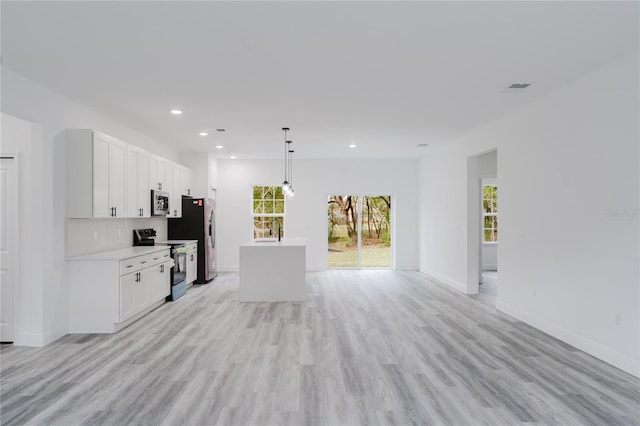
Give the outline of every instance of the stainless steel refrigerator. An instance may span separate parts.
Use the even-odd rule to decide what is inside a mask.
[[[201,284],[206,283],[212,280],[217,274],[217,256],[215,244],[216,229],[215,200],[207,198],[200,198],[182,197],[182,218],[168,218],[168,239],[173,240],[198,240],[198,248],[197,277],[194,283]]]

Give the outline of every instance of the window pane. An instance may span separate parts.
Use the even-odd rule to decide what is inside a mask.
[[[484,219],[484,228],[492,228],[493,226],[493,217],[489,216],[485,216]]]
[[[264,195],[264,199],[266,200],[275,198],[274,197],[274,187],[265,187]]]
[[[260,186],[254,186],[253,189],[253,199],[256,200],[260,200],[262,197],[262,187]]]
[[[492,198],[491,191],[491,187],[489,186],[483,186],[483,199],[490,199]]]
[[[254,201],[253,204],[253,210],[254,214],[258,214],[263,213],[263,203],[260,201]]]
[[[498,241],[498,233],[497,229],[493,231],[493,241],[496,242]]]
[[[276,201],[275,204],[275,213],[284,213],[284,201]]]
[[[276,188],[275,186],[275,199],[284,199],[284,194],[281,186],[277,186]]]
[[[254,219],[254,238],[261,238],[278,237],[278,221],[281,225],[281,237],[284,237],[284,217],[280,216],[276,217],[272,217],[256,216]],[[272,231],[270,234],[270,230]]]
[[[268,200],[266,200],[262,203],[264,203],[264,213],[274,213],[274,201]]]
[[[484,242],[491,242],[492,232],[490,229],[485,229],[484,232]]]
[[[491,213],[492,211],[492,202],[489,200],[484,200],[483,203],[483,211],[486,213]]]

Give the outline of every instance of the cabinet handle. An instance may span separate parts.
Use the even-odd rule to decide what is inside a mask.
[[[141,264],[145,264],[148,262],[146,261],[142,261]]]
[[[134,266],[133,265],[127,265],[126,268],[130,268]]]
[[[163,273],[164,273],[164,265],[161,265],[160,272]]]
[[[194,257],[192,253],[190,256],[190,260],[193,261],[194,259]]]
[[[117,217],[117,207],[112,208],[114,209],[114,217]]]
[[[191,196],[190,195],[190,189],[187,189],[187,195]]]
[[[159,259],[159,257],[158,257],[152,259],[155,261]]]
[[[177,210],[174,210],[174,216],[177,216]]]
[[[110,210],[110,216],[113,217],[114,215],[114,207],[111,207]]]
[[[162,190],[162,184],[160,181],[158,184],[158,189],[161,190]]]

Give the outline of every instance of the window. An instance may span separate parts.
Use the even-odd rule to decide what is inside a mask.
[[[283,192],[281,186],[256,186],[253,186],[253,208],[252,212],[253,230],[253,239],[260,238],[277,237],[278,224],[276,224],[276,220],[278,221],[282,230],[282,237],[284,237],[285,221],[285,197]],[[270,236],[270,228],[275,232]]]
[[[483,185],[482,189],[483,199],[483,207],[482,211],[483,215],[483,243],[497,243],[498,239],[498,232],[497,203],[498,199],[497,186],[493,185]]]

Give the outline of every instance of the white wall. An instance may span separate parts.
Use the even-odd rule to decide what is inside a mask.
[[[287,201],[286,235],[290,237],[304,237],[307,241],[307,270],[323,270],[327,268],[327,195],[332,194],[350,194],[391,195],[395,201],[394,211],[396,226],[396,269],[416,270],[418,265],[417,202],[417,160],[359,161],[335,160],[296,160],[294,176],[295,197]],[[218,194],[219,263],[222,270],[238,270],[239,245],[250,240],[252,233],[251,208],[251,185],[279,185],[284,180],[282,162],[274,160],[218,160]]]
[[[467,275],[467,185],[465,171],[468,157],[497,147],[500,170],[500,272],[498,302],[499,309],[635,375],[640,375],[640,276],[638,267],[640,223],[639,204],[640,193],[639,158],[638,53],[634,52],[569,84],[551,94],[446,146],[432,146],[420,165],[420,270],[455,287],[464,288]]]
[[[42,345],[57,339],[67,333],[67,307],[65,245],[66,234],[64,149],[61,134],[66,128],[87,128],[96,129],[170,159],[177,160],[177,153],[167,146],[46,88],[2,66],[1,93],[1,112],[26,120],[28,124],[21,124],[3,115],[3,134],[2,149],[19,153],[20,157],[22,196],[28,200],[20,206],[20,216],[26,226],[20,260],[29,259],[29,265],[20,285],[29,285],[35,298],[27,301],[29,306],[19,306],[19,315],[29,315],[28,325],[21,321],[15,335],[20,336],[19,344]],[[9,122],[9,126],[28,127],[39,130],[37,134],[31,133],[29,145],[22,142],[13,143],[11,138],[5,139],[4,128]],[[114,222],[112,231],[117,233],[120,226]]]

